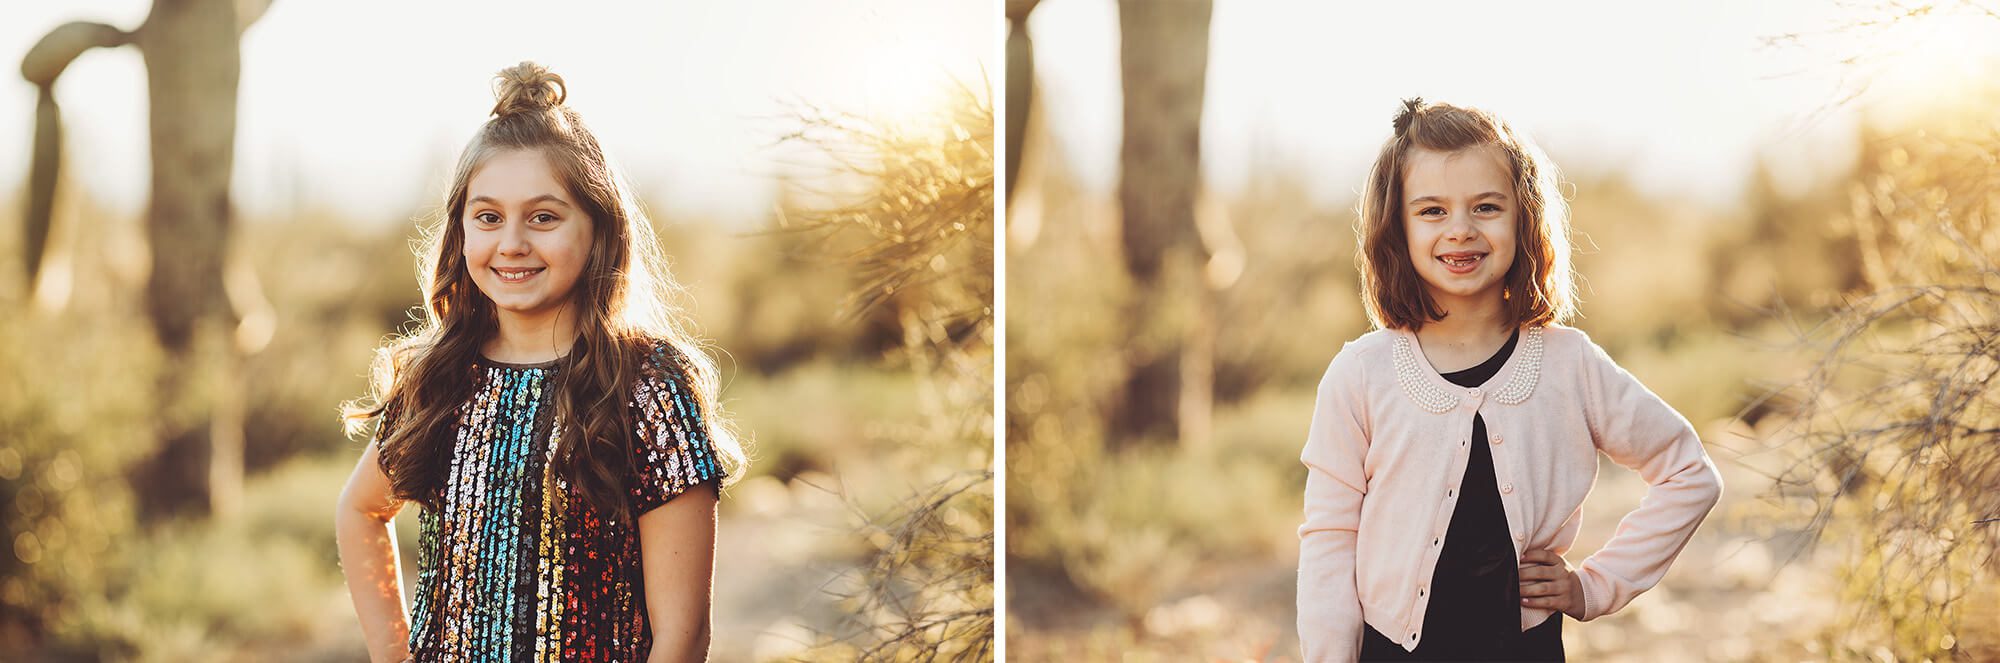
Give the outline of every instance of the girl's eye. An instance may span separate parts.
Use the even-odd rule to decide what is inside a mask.
[[[1500,211],[1500,207],[1498,205],[1491,203],[1483,203],[1476,208],[1476,211],[1482,213],[1496,213]]]
[[[1424,208],[1418,212],[1419,216],[1434,216],[1441,215],[1445,212],[1442,207],[1434,206]]]
[[[552,223],[559,219],[555,215],[548,213],[542,213],[535,215],[531,220],[536,223]]]
[[[474,219],[485,224],[498,224],[500,220],[499,216],[492,212],[483,212],[474,216]]]

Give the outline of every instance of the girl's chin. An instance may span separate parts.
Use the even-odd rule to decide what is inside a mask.
[[[1475,299],[1489,297],[1498,298],[1502,290],[1500,279],[1454,279],[1441,284],[1427,279],[1425,284],[1434,298]]]
[[[521,297],[517,295],[497,298],[489,297],[494,303],[498,310],[513,314],[535,314],[551,308],[546,301],[540,298]]]

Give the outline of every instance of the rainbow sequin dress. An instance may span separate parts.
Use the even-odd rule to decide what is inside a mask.
[[[636,524],[621,523],[595,513],[582,494],[550,470],[549,461],[559,434],[552,417],[556,363],[508,364],[482,358],[471,370],[474,394],[462,407],[448,476],[436,508],[421,509],[417,580],[411,618],[410,646],[418,661],[642,661],[651,645]],[[628,492],[635,518],[684,491],[723,477],[697,404],[669,360],[667,346],[657,345],[629,403],[636,429],[632,482]],[[550,489],[565,495],[551,509]]]

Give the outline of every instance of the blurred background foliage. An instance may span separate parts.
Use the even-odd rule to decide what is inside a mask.
[[[783,218],[781,231],[817,240],[816,252],[854,270],[845,298],[847,315],[893,314],[901,340],[888,357],[912,373],[918,385],[914,406],[919,422],[893,437],[902,444],[876,461],[900,472],[909,492],[901,502],[884,511],[853,501],[863,535],[872,548],[864,564],[832,586],[848,616],[812,655],[823,660],[993,661],[994,657],[994,320],[993,236],[995,215],[994,110],[988,93],[962,85],[947,111],[917,123],[888,123],[806,107],[797,111],[802,129],[791,137],[837,163],[828,175],[861,184],[861,195],[830,206],[800,210]]]
[[[714,343],[723,372],[722,406],[753,446],[750,473],[724,496],[718,544],[714,653],[719,660],[851,660],[863,649],[876,659],[906,660],[943,650],[959,661],[992,659],[992,329],[993,113],[989,93],[959,86],[859,133],[840,132],[875,118],[842,114],[856,125],[825,126],[834,114],[804,111],[772,120],[775,138],[796,131],[825,152],[776,178],[780,197],[760,219],[709,217],[647,204],[698,332]],[[360,633],[337,566],[330,510],[364,442],[342,436],[336,405],[363,393],[372,348],[409,320],[416,302],[415,222],[435,204],[412,204],[403,223],[381,223],[310,204],[281,214],[235,214],[226,252],[247,264],[270,307],[268,342],[240,358],[243,436],[241,509],[220,518],[208,509],[206,444],[165,448],[157,435],[166,419],[198,420],[229,395],[209,367],[230,343],[198,344],[186,375],[164,382],[170,363],[146,323],[145,290],[152,258],[138,215],[109,211],[74,180],[90,168],[71,159],[56,184],[43,278],[31,292],[18,277],[0,289],[0,377],[0,660],[364,660]],[[0,273],[23,275],[25,182],[0,187]],[[415,509],[397,520],[406,584],[414,584]],[[228,340],[238,330],[212,326],[201,333]],[[931,235],[866,230],[923,228]],[[883,269],[917,268],[886,281]],[[774,160],[795,156],[772,146]]]
[[[2000,656],[1994,482],[2000,475],[2000,393],[1990,387],[2000,346],[1999,254],[2000,126],[1992,112],[2000,86],[1952,90],[1895,115],[1862,110],[1850,166],[1799,186],[1784,186],[1762,156],[1734,196],[1717,201],[1641,188],[1645,163],[1614,164],[1552,147],[1570,185],[1584,315],[1574,323],[1696,425],[1725,476],[1725,497],[1663,583],[1616,616],[1564,627],[1567,651],[1578,660],[1989,660]],[[1092,190],[1047,124],[1074,120],[1037,93],[1026,112],[1020,177],[1008,202],[1007,440],[1009,656],[1037,660],[1298,660],[1293,605],[1304,469],[1298,461],[1318,378],[1341,343],[1367,331],[1354,266],[1353,198],[1325,200],[1277,142],[1255,146],[1240,190],[1204,189],[1191,204],[1188,288],[1151,293],[1121,264],[1121,230],[1135,214],[1113,191]],[[1129,310],[1139,300],[1182,327],[1156,332],[1198,339],[1204,285],[1212,295],[1212,399],[1208,435],[1129,434],[1114,424],[1134,365]],[[1645,493],[1643,481],[1605,461],[1570,563],[1597,549]],[[1009,60],[1039,45],[1016,19]],[[1134,40],[1123,14],[1145,3],[1119,2],[1119,27]],[[1038,2],[1009,2],[1010,14],[1026,16]],[[1135,186],[1128,160],[1116,186]],[[1897,11],[1883,20],[1921,20]]]

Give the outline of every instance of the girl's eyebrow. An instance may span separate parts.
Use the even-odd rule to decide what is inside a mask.
[[[553,194],[543,194],[524,201],[523,206],[531,206],[544,201],[551,202],[566,207],[572,207],[568,202]],[[505,207],[500,202],[489,196],[480,195],[469,199],[467,205],[482,203]]]
[[[1443,197],[1434,195],[1427,195],[1412,199],[1405,206],[1413,206],[1423,203],[1441,203],[1446,201]],[[1483,192],[1472,197],[1473,201],[1488,198],[1498,198],[1504,200],[1508,198],[1507,193],[1496,191]]]

